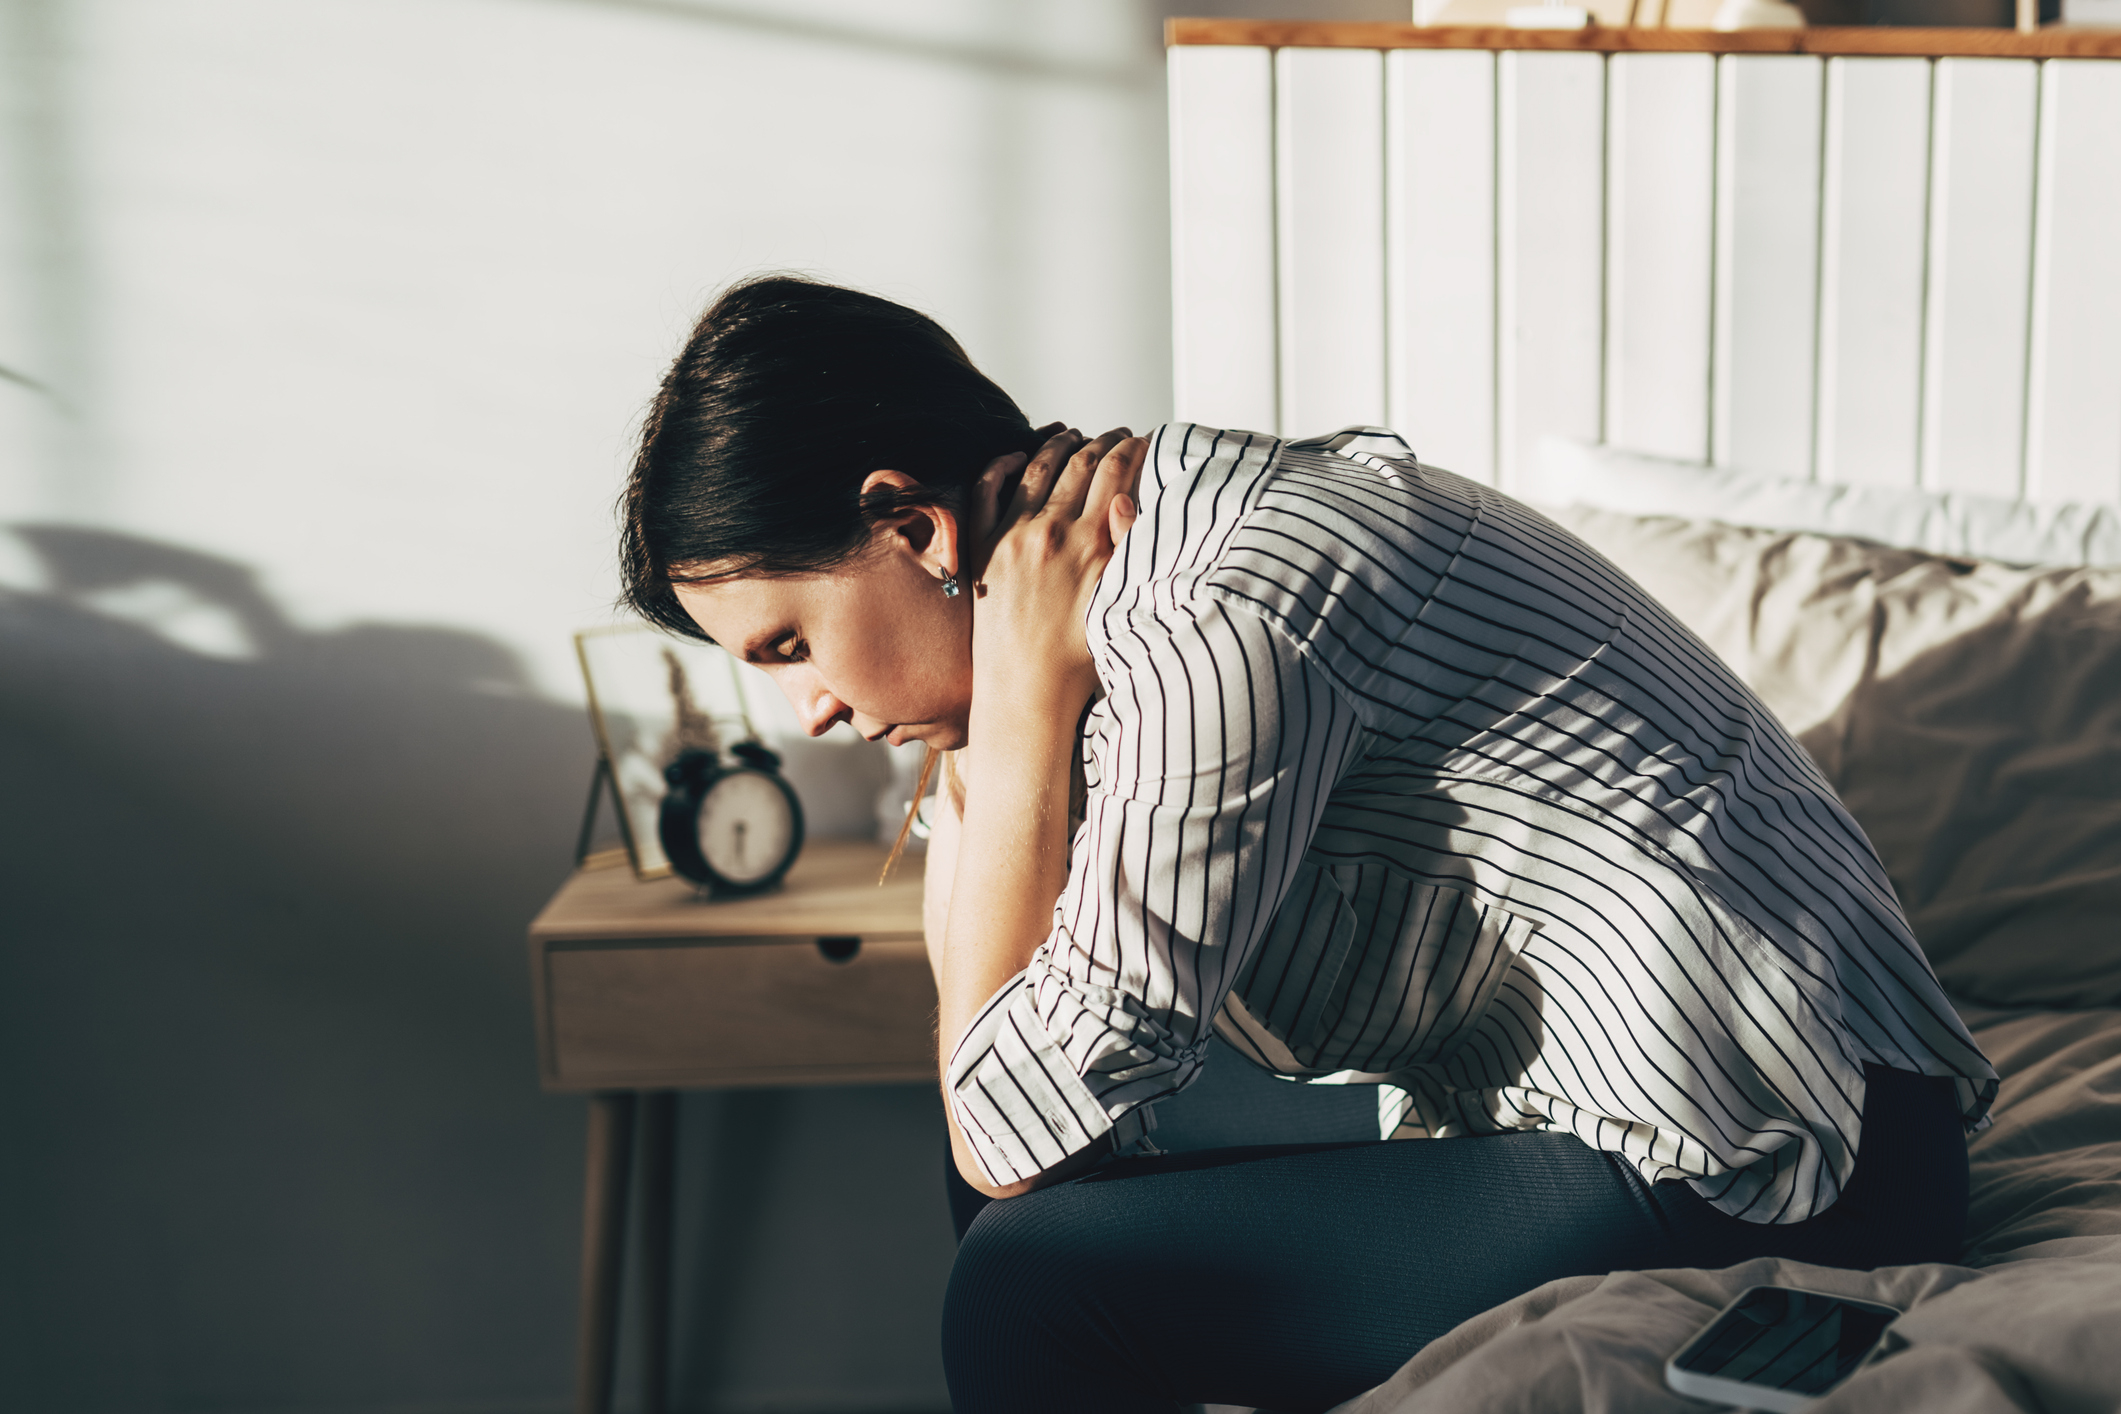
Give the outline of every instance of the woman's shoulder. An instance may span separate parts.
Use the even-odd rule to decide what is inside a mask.
[[[1087,620],[1094,646],[1110,633],[1127,641],[1111,648],[1123,656],[1147,653],[1172,632],[1183,632],[1203,607],[1202,588],[1227,559],[1231,545],[1270,479],[1284,443],[1272,434],[1173,421],[1149,432],[1150,449],[1138,490],[1138,516],[1102,576]]]
[[[1142,516],[1129,533],[1124,566],[1110,576],[1111,602],[1133,612],[1230,610],[1249,613],[1343,667],[1350,682],[1382,669],[1348,644],[1371,644],[1388,621],[1405,627],[1473,541],[1501,540],[1493,558],[1541,553],[1514,531],[1515,519],[1496,492],[1420,463],[1407,439],[1381,426],[1351,426],[1317,437],[1291,439],[1175,422],[1152,434],[1156,486],[1143,485]]]
[[[1149,433],[1150,451],[1144,474],[1148,482],[1143,488],[1145,500],[1173,490],[1183,490],[1205,477],[1219,479],[1267,469],[1273,462],[1283,440],[1269,433],[1186,422],[1167,422]]]
[[[1418,528],[1432,521],[1460,530],[1475,517],[1453,478],[1421,465],[1407,440],[1387,428],[1354,425],[1319,437],[1285,439],[1266,433],[1176,421],[1154,429],[1140,491],[1141,515],[1115,577],[1138,586],[1155,579],[1174,591],[1179,580],[1201,584],[1230,572],[1269,578],[1334,576],[1352,548],[1368,562],[1396,559],[1420,551]]]
[[[1175,491],[1191,496],[1206,484],[1217,489],[1231,481],[1263,482],[1289,454],[1300,460],[1326,459],[1389,475],[1425,472],[1410,441],[1392,429],[1369,425],[1350,425],[1322,435],[1287,439],[1267,432],[1176,421],[1154,428],[1149,435],[1151,447],[1143,489],[1145,498]]]
[[[1242,457],[1249,453],[1271,457],[1274,449],[1284,446],[1301,450],[1325,451],[1360,460],[1370,458],[1409,462],[1419,460],[1411,443],[1394,429],[1364,424],[1348,424],[1330,433],[1292,438],[1255,430],[1175,420],[1151,430],[1152,459],[1167,460],[1171,470],[1188,470],[1220,457]]]
[[[1140,491],[1140,514],[1100,584],[1102,605],[1133,621],[1170,615],[1183,623],[1212,603],[1250,610],[1278,623],[1292,618],[1298,600],[1319,601],[1307,588],[1364,568],[1347,564],[1350,549],[1375,551],[1383,541],[1402,538],[1415,517],[1394,493],[1423,475],[1405,440],[1384,428],[1350,427],[1317,439],[1286,440],[1268,433],[1176,421],[1154,429]],[[1374,566],[1381,556],[1369,552],[1363,565]],[[1296,614],[1308,628],[1315,613]],[[1313,610],[1338,607],[1314,601]]]

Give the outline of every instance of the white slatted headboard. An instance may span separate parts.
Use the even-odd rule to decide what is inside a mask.
[[[2054,500],[2121,500],[2121,34],[1858,30],[1763,33],[1438,31],[1399,26],[1173,21],[1170,48],[1176,411],[1183,420],[1295,434],[1376,422],[1402,429],[1428,461],[1505,487],[1547,433],[1818,480]]]

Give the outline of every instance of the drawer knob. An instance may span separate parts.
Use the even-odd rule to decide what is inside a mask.
[[[861,948],[861,939],[857,936],[835,936],[817,938],[817,949],[825,959],[834,963],[846,963],[855,958]]]

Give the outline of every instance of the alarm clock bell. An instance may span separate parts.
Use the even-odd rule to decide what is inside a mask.
[[[793,789],[779,771],[779,756],[754,739],[731,747],[732,765],[715,750],[685,749],[664,770],[668,786],[659,815],[659,839],[674,870],[717,896],[756,894],[779,883],[801,850],[804,834],[803,811]]]

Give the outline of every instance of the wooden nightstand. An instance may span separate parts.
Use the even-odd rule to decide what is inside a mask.
[[[922,938],[920,860],[905,860],[889,884],[876,886],[886,851],[866,843],[822,840],[810,842],[780,888],[758,897],[705,901],[681,878],[639,883],[624,865],[576,871],[529,927],[529,943],[541,1080],[546,1090],[590,1094],[577,1404],[578,1414],[608,1414],[611,1404],[635,1115],[640,1112],[644,1259],[644,1414],[663,1414],[667,1389],[676,1089],[935,1081],[935,994]]]

